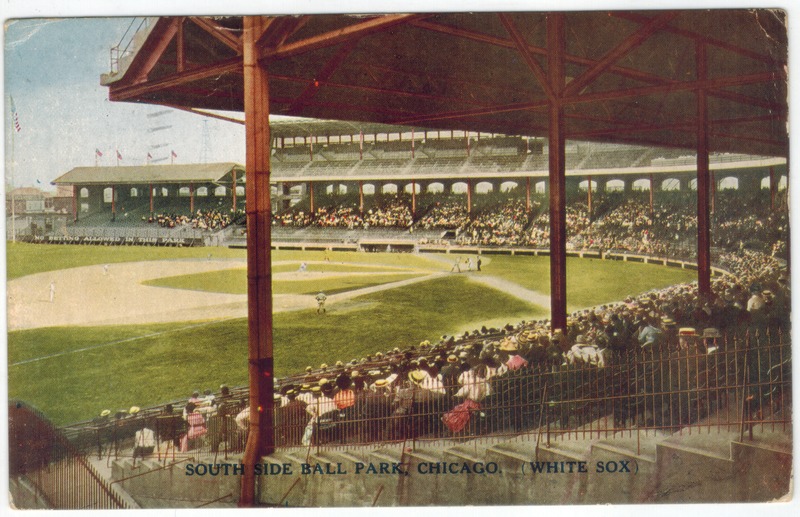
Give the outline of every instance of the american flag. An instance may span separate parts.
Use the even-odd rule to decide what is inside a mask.
[[[173,149],[171,152],[171,156],[174,158],[177,158],[177,155]]]
[[[10,105],[12,113],[12,117],[14,126],[16,132],[20,132],[21,128],[18,115],[13,98],[14,97],[10,97]]]
[[[123,159],[121,154],[117,149],[116,153],[117,157],[118,160],[122,160]]]
[[[103,154],[97,147],[96,150],[96,156],[98,157],[102,157],[103,155]]]
[[[151,153],[148,152],[147,154],[147,158],[148,160],[152,159],[152,157]]]

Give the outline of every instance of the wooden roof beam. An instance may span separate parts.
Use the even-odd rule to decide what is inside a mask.
[[[533,56],[528,48],[529,46],[513,22],[507,14],[501,13],[498,15],[514,43],[514,45],[523,58],[527,65],[533,73],[548,99],[555,102],[555,96],[547,77],[539,62]]]
[[[355,38],[359,38],[385,30],[391,27],[424,17],[423,15],[400,14],[396,15],[385,15],[372,18],[338,29],[293,42],[284,44],[274,49],[268,48],[261,51],[259,60],[279,60],[328,47],[334,46]]]
[[[216,39],[240,55],[242,54],[242,49],[241,40],[232,34],[225,28],[221,26],[214,21],[208,18],[194,16],[189,18],[192,22]]]
[[[390,122],[391,124],[404,125],[409,125],[437,121],[469,118],[503,113],[541,109],[545,108],[549,106],[549,101],[544,100],[538,102],[518,103],[498,106],[494,106],[472,110],[454,111],[395,120]]]
[[[782,71],[760,73],[692,81],[688,81],[658,85],[586,94],[565,98],[561,101],[567,104],[574,104],[630,98],[662,93],[666,94],[684,91],[704,90],[751,84],[755,84],[786,80],[786,74]]]
[[[305,90],[298,96],[296,101],[290,107],[290,112],[296,112],[302,109],[305,104],[316,96],[319,91],[322,84],[329,79],[347,58],[351,53],[361,39],[353,39],[344,43],[340,49],[328,60],[313,80],[309,82]]]
[[[191,82],[231,72],[241,72],[242,60],[241,56],[232,58],[205,66],[198,67],[153,81],[129,86],[122,86],[112,85],[109,92],[109,100],[114,101],[122,101],[132,99],[144,95],[154,93]]]
[[[124,81],[128,84],[135,84],[147,81],[148,75],[158,63],[169,44],[176,35],[178,30],[178,25],[182,22],[183,18],[159,18],[155,27],[136,56],[124,75]]]
[[[648,38],[675,19],[680,13],[673,11],[668,11],[654,17],[636,31],[607,53],[603,57],[587,70],[568,84],[564,91],[565,96],[577,95],[583,89],[626,55],[643,44]]]
[[[410,21],[410,25],[432,31],[474,41],[511,49],[515,48],[515,44],[511,41],[485,34],[424,20]],[[613,65],[607,70],[611,73],[634,80],[652,84],[665,84],[676,81],[667,78],[633,69]],[[595,65],[597,61],[576,55],[565,54],[564,57],[567,63],[589,66]],[[547,48],[528,45],[527,50],[534,54],[547,56]]]
[[[666,31],[692,39],[698,42],[703,43],[727,50],[758,61],[772,65],[780,61],[769,55],[762,54],[713,38],[688,30],[677,28],[669,25],[664,27]],[[634,12],[624,11],[612,11],[609,15],[639,23],[646,23],[649,19],[648,17]]]

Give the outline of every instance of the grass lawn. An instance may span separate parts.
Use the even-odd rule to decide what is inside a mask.
[[[568,311],[576,310],[609,302],[622,300],[626,297],[653,289],[696,280],[697,276],[695,271],[649,264],[595,259],[567,257],[567,297]],[[550,295],[549,264],[549,257],[533,257],[493,255],[490,263],[483,267],[483,273],[498,276],[532,290],[545,294]]]
[[[246,258],[246,250],[240,249],[199,247],[195,248],[184,248],[141,246],[93,246],[33,244],[6,242],[7,278],[12,279],[31,274],[97,264],[194,258],[207,258],[210,253],[213,258]],[[406,254],[306,251],[272,250],[272,261],[296,261],[298,266],[285,265],[277,267],[288,267],[287,271],[296,270],[301,261],[324,261],[327,256],[332,263],[323,266],[309,264],[309,270],[324,270],[328,267],[335,268],[337,262],[346,262],[369,265],[410,267],[440,271],[450,269],[447,265],[428,257]]]
[[[357,276],[341,276],[303,280],[273,280],[273,294],[317,294],[320,290],[328,294],[334,294],[421,276],[417,274],[405,273],[407,274],[381,274]],[[144,285],[231,294],[247,294],[247,288],[246,269],[239,268],[167,277],[146,281]]]
[[[17,331],[9,334],[9,397],[24,400],[43,411],[58,425],[90,418],[106,408],[114,410],[136,405],[145,406],[187,397],[195,389],[216,388],[222,383],[244,385],[247,381],[247,323],[243,318],[203,324],[171,324],[107,327],[68,327]],[[424,339],[436,339],[442,334],[474,329],[490,319],[516,321],[542,316],[546,310],[518,300],[498,291],[470,283],[466,278],[455,275],[359,297],[329,308],[326,314],[319,316],[312,310],[275,314],[275,375],[282,376],[301,371],[305,366],[359,358],[368,353],[415,344]],[[29,360],[49,356],[39,361]]]

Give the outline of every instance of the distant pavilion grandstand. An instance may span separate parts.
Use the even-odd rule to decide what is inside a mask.
[[[431,210],[431,201],[455,194],[462,196],[466,213],[475,213],[475,195],[513,191],[508,195],[524,201],[526,212],[541,210],[549,191],[547,139],[453,130],[441,131],[383,124],[288,118],[272,123],[271,203],[273,214],[281,214],[297,206],[315,215],[324,202],[340,203],[346,194],[357,199],[357,210],[363,214],[376,194],[406,194],[413,222],[401,228],[273,227],[273,246],[333,247],[361,250],[390,245],[397,250],[419,249],[417,243],[439,239],[453,232],[427,231],[413,226]],[[72,223],[49,234],[29,237],[50,242],[70,242],[171,245],[245,245],[242,217],[235,217],[244,206],[246,174],[243,166],[232,163],[158,165],[75,168],[52,181],[56,186],[72,188]],[[684,151],[646,146],[571,141],[566,147],[566,191],[571,199],[584,199],[591,216],[603,216],[593,209],[593,197],[611,193],[648,192],[651,212],[660,192],[696,190],[696,157]],[[712,208],[717,190],[740,189],[750,192],[763,191],[773,206],[777,191],[786,187],[786,159],[728,153],[710,155]],[[177,225],[159,224],[158,215],[193,217],[199,212],[233,213],[230,227],[202,228],[188,219]]]

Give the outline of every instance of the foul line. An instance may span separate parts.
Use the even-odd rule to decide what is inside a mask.
[[[9,364],[9,367],[21,365],[49,359],[62,356],[96,349],[154,337],[170,333],[206,326],[212,324],[239,318],[225,318],[196,324],[153,333],[95,345],[78,349],[58,353],[17,362]]]

